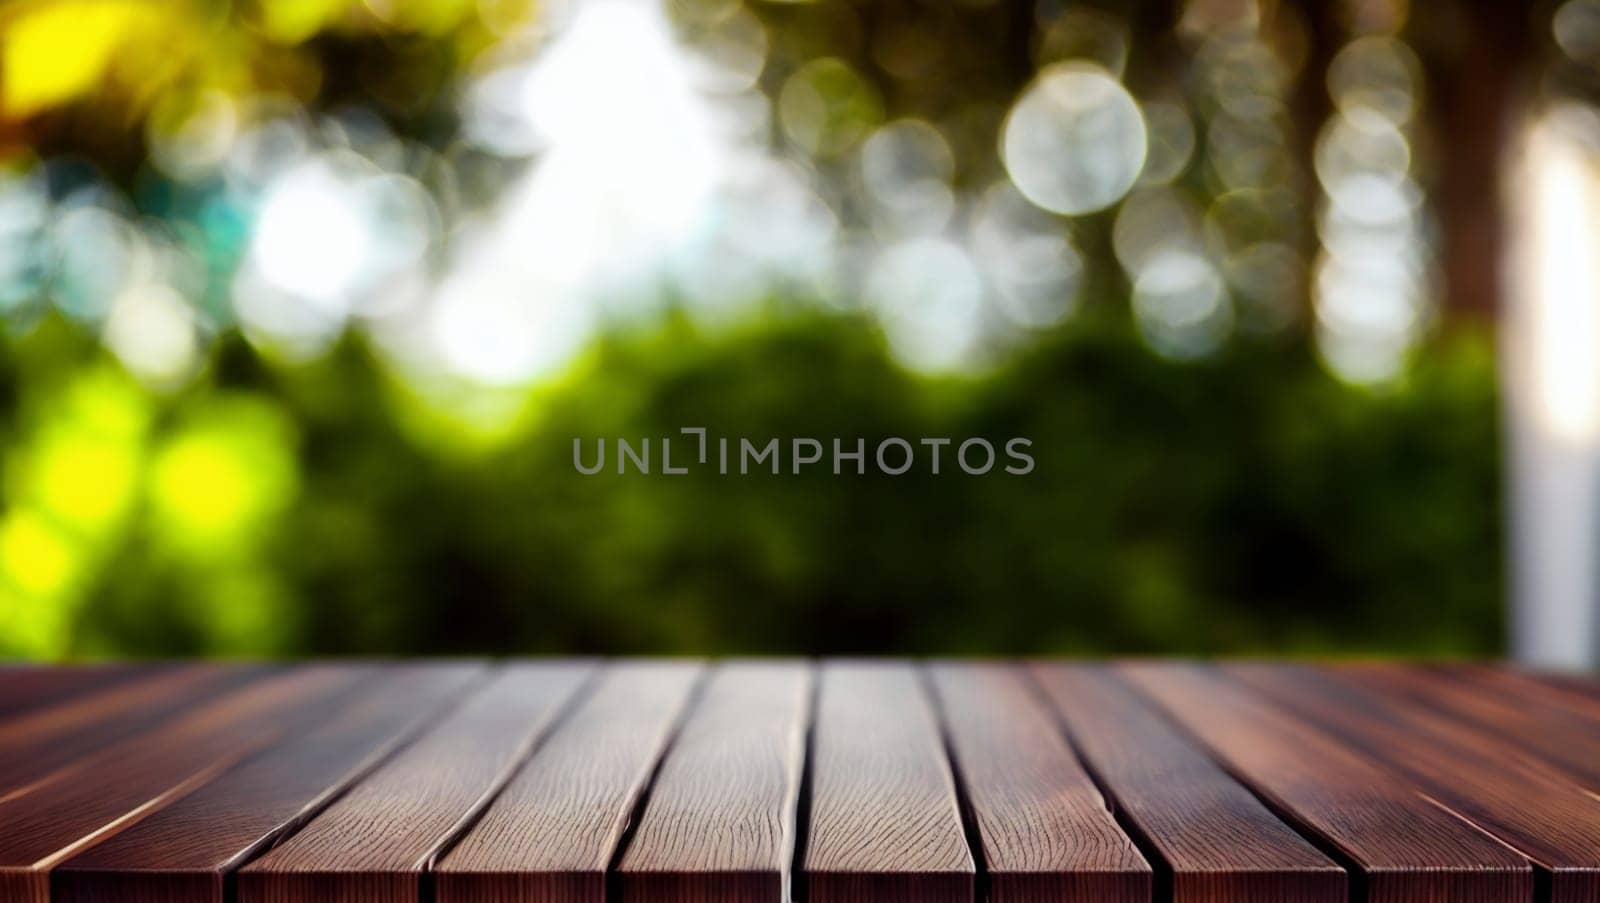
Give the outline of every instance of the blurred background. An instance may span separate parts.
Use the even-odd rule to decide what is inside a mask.
[[[1356,653],[1499,655],[1574,668],[1593,664],[1600,641],[1593,556],[1600,529],[1600,0],[1532,3],[1216,0],[14,0],[0,7],[0,657],[54,659],[114,656],[589,652]],[[580,476],[572,466],[573,438],[660,436],[696,426],[730,437],[1031,437],[1032,475],[620,475]]]

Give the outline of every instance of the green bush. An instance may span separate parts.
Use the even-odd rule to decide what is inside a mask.
[[[854,318],[774,311],[738,330],[706,331],[679,317],[607,336],[559,383],[491,400],[517,413],[498,429],[479,429],[449,395],[424,400],[390,376],[354,338],[312,365],[266,365],[240,340],[225,341],[204,381],[171,398],[138,391],[69,330],[49,325],[5,347],[0,392],[6,430],[6,526],[33,512],[71,551],[65,579],[11,573],[0,641],[28,655],[241,653],[822,652],[1496,652],[1502,644],[1500,522],[1494,360],[1482,335],[1461,328],[1426,347],[1403,384],[1379,390],[1353,388],[1328,377],[1305,346],[1238,344],[1212,361],[1179,365],[1150,355],[1119,316],[1091,311],[989,375],[955,380],[917,378],[895,367],[876,331]],[[909,472],[834,475],[822,464],[796,474],[578,474],[572,463],[572,439],[665,437],[699,425],[718,437],[864,439],[869,450],[885,437],[1030,438],[1037,468],[1028,475]],[[126,408],[120,439],[136,476],[125,503],[92,529],[70,522],[33,465],[72,398],[96,390]]]

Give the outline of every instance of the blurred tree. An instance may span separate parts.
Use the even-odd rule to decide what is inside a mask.
[[[1219,293],[1237,294],[1241,336],[1182,363],[1151,354],[1126,303],[1138,273],[1117,254],[1117,209],[1066,220],[1040,216],[1085,263],[1081,311],[973,377],[927,378],[900,369],[873,319],[774,301],[724,330],[675,314],[613,329],[555,382],[523,389],[413,384],[355,330],[309,361],[282,360],[231,329],[233,279],[259,198],[231,199],[216,173],[190,180],[151,164],[160,138],[216,108],[240,117],[283,107],[323,130],[356,132],[376,117],[447,218],[493,202],[527,161],[462,148],[457,108],[467,75],[541,35],[518,26],[549,11],[543,3],[495,2],[21,0],[0,9],[0,158],[38,171],[53,199],[105,179],[127,195],[108,205],[202,261],[194,297],[203,365],[175,384],[137,382],[101,348],[94,284],[27,278],[28,303],[1,296],[8,322],[0,347],[0,651],[22,654],[552,651],[965,652],[1349,650],[1495,652],[1501,639],[1495,380],[1483,323],[1446,323],[1391,383],[1363,389],[1336,380],[1317,360],[1315,317],[1291,315],[1253,333],[1236,265],[1253,250],[1291,246],[1288,266],[1267,271],[1274,300],[1304,311],[1319,243],[1315,150],[1333,115],[1325,70],[1353,37],[1378,30],[1415,44],[1437,101],[1406,127],[1453,145],[1416,172],[1404,140],[1399,177],[1417,179],[1440,218],[1449,305],[1490,308],[1499,213],[1491,184],[1518,84],[1512,73],[1526,54],[1528,12],[1457,3],[1426,11],[1395,3],[834,0],[744,4],[765,25],[760,87],[777,106],[771,137],[779,156],[803,152],[848,228],[866,231],[852,152],[888,120],[925,119],[953,152],[953,184],[964,205],[1007,174],[995,140],[1008,108],[1046,65],[1088,59],[1166,109],[1190,145],[1153,186],[1195,209],[1192,241]],[[1032,475],[787,475],[579,476],[570,464],[572,438],[659,438],[698,424],[733,438],[1031,438],[1039,465]],[[736,2],[671,0],[675,20],[690,40],[732,17]],[[471,416],[486,407],[502,414],[490,429]]]
[[[326,653],[597,652],[1244,652],[1268,650],[1492,653],[1501,646],[1499,524],[1492,355],[1466,331],[1441,342],[1405,384],[1377,395],[1330,378],[1303,348],[1246,348],[1198,365],[1163,362],[1143,349],[1121,318],[1087,317],[986,380],[930,383],[899,372],[870,327],[856,320],[774,313],[752,325],[710,335],[681,319],[612,336],[538,402],[533,420],[478,447],[440,440],[443,421],[383,376],[357,341],[303,368],[262,368],[247,345],[231,344],[214,368],[221,388],[160,402],[136,515],[107,541],[109,566],[88,571],[69,628],[33,653],[279,651]],[[911,473],[834,476],[826,465],[786,474],[580,475],[572,466],[572,438],[659,438],[700,423],[729,438],[861,437],[869,450],[885,437],[1031,437],[1038,469],[1026,476]],[[221,517],[222,504],[162,465],[176,454],[197,459],[182,475],[219,480],[234,453],[242,467],[282,469],[296,487],[253,522],[230,503],[228,524],[168,530],[192,495],[195,516]],[[229,436],[239,449],[201,466],[207,436]],[[270,423],[296,423],[292,437]]]

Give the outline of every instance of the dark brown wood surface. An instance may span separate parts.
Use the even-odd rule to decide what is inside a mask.
[[[495,903],[536,900],[605,901],[607,872],[634,812],[704,670],[697,662],[625,663],[610,668],[593,690],[544,743],[466,835],[435,867],[438,903]]]
[[[128,829],[62,863],[52,875],[53,900],[86,903],[224,903],[225,876],[313,818],[341,791],[361,778],[419,730],[433,724],[443,706],[455,703],[473,680],[486,674],[479,664],[405,667],[371,684],[332,717],[293,742],[277,744]]]
[[[0,895],[8,903],[48,900],[48,872],[60,862],[219,775],[222,771],[277,739],[291,737],[325,717],[338,699],[371,673],[366,669],[321,665],[259,680],[114,748],[105,750],[78,766],[62,769],[0,803]]]
[[[1102,668],[1082,665],[1040,665],[1034,672],[1087,764],[1134,831],[1155,853],[1161,872],[1162,895],[1178,903],[1334,903],[1348,899],[1346,873],[1272,813],[1131,688]]]
[[[822,668],[814,733],[808,846],[804,854],[806,892],[811,903],[952,903],[974,899],[976,866],[967,845],[953,777],[945,755],[932,703],[912,665],[893,663],[829,663]]]
[[[1496,669],[1480,666],[1476,670],[1481,674],[1492,671],[1505,680],[1514,680],[1533,684],[1545,692],[1553,693],[1570,701],[1574,696],[1591,704],[1600,704],[1600,680],[1568,673],[1544,673],[1519,669]]]
[[[60,667],[40,666],[9,666],[0,671],[0,727],[5,719],[26,711],[44,707],[93,690],[105,688],[130,677],[141,675],[150,676],[162,669],[162,665],[146,665],[101,664]]]
[[[1600,680],[1585,680],[1569,674],[1548,674],[1476,664],[1447,669],[1454,676],[1459,676],[1463,683],[1473,682],[1482,687],[1485,692],[1520,702],[1546,703],[1561,706],[1592,723],[1600,721]]]
[[[1364,681],[1352,675],[1308,669],[1241,665],[1229,669],[1229,673],[1326,727],[1346,742],[1408,777],[1433,798],[1530,858],[1547,873],[1549,903],[1590,903],[1600,899],[1600,802],[1565,775],[1502,738],[1484,735],[1427,707],[1405,699],[1391,681]]]
[[[1117,825],[1099,791],[1082,768],[1023,671],[1003,664],[935,665],[929,672],[943,718],[952,757],[979,838],[991,903],[1135,903],[1151,899],[1153,872],[1132,841]]]
[[[52,772],[68,766],[82,758],[149,729],[168,718],[264,673],[258,667],[203,667],[161,669],[93,692],[72,697],[57,706],[28,712],[0,724],[0,801]]]
[[[511,665],[438,722],[428,732],[356,786],[281,845],[240,870],[236,883],[240,903],[353,903],[357,901],[410,901],[419,899],[422,876],[434,857],[490,802],[593,671],[584,664]]]
[[[833,903],[1082,903],[1600,903],[1600,683],[1472,664],[1065,664],[626,660],[611,662],[111,666],[103,683],[43,666],[0,666],[0,701],[56,692],[0,718],[0,854],[0,903],[433,903]]]
[[[810,671],[805,664],[737,662],[716,667],[655,780],[643,815],[617,870],[619,897],[629,903],[695,903],[701,901],[760,903],[788,899],[812,685]]]
[[[1427,668],[1369,665],[1357,669],[1341,668],[1361,678],[1387,683],[1427,705],[1473,725],[1490,736],[1499,737],[1565,770],[1592,792],[1600,795],[1600,701],[1565,693],[1552,693],[1547,687],[1519,675],[1489,668]]]
[[[1475,827],[1425,798],[1414,786],[1270,702],[1198,666],[1128,665],[1120,671],[1161,704],[1168,715],[1191,732],[1240,779],[1275,806],[1279,814],[1321,839],[1349,862],[1364,899],[1373,903],[1511,903],[1533,899],[1534,875],[1529,862]]]

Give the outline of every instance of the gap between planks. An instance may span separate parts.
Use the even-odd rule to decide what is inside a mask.
[[[507,788],[584,703],[610,667],[594,668],[580,687],[567,697],[537,736],[530,737],[495,781],[466,809],[418,866],[423,876],[418,899],[428,903],[434,898],[433,877],[436,868],[473,831]],[[824,665],[808,664],[798,785],[791,808],[792,850],[787,858],[790,895],[798,903],[809,900],[804,867],[812,833],[817,737]],[[939,752],[950,777],[962,838],[973,861],[973,877],[977,888],[971,899],[983,900],[992,875],[985,856],[982,830],[951,734],[950,715],[933,682],[929,665],[906,663],[936,722]],[[627,819],[604,866],[606,900],[615,902],[624,899],[616,880],[655,794],[665,768],[691,718],[700,707],[713,672],[721,667],[700,670],[687,700],[674,717],[667,739],[656,748],[647,776],[627,812]],[[1248,775],[1241,774],[1206,741],[1196,746],[1214,764],[1267,806],[1284,825],[1350,869],[1349,900],[1360,901],[1366,894],[1361,868],[1291,809],[1260,793]],[[1057,716],[1052,726],[1076,761],[1094,781],[1104,805],[1117,816],[1121,831],[1158,870],[1172,868],[1138,826],[1117,810],[1115,793],[1090,765],[1071,730]],[[439,713],[434,724],[417,731],[322,802],[325,809],[449,716]],[[1185,735],[1188,728],[1143,686],[1129,685],[1128,690],[1143,699]],[[988,665],[1016,672],[1043,704],[1050,701],[1034,674],[1022,665]],[[315,819],[307,818],[285,827],[277,841],[285,842]],[[1155,901],[1173,900],[1173,889],[1163,886],[1154,895]],[[1120,682],[1116,667],[1092,666],[1098,672]],[[91,834],[77,846],[90,846],[99,836]],[[134,820],[146,814],[140,810],[117,821]],[[462,706],[472,694],[467,692],[455,703]]]

